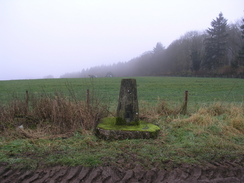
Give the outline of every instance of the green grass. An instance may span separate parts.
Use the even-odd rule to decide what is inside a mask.
[[[243,157],[244,144],[243,134],[239,130],[237,134],[233,133],[227,135],[226,128],[231,129],[230,125],[226,124],[221,127],[217,124],[203,126],[190,123],[182,125],[182,121],[178,119],[170,121],[160,120],[161,131],[158,139],[142,139],[114,141],[105,141],[98,139],[93,134],[81,134],[78,132],[72,137],[65,139],[60,138],[52,139],[20,139],[14,140],[2,139],[0,147],[0,162],[7,162],[10,166],[30,168],[45,167],[58,165],[69,166],[75,166],[79,165],[88,166],[116,166],[124,168],[128,166],[132,167],[139,164],[146,168],[160,167],[161,168],[171,168],[183,164],[200,164],[203,166],[208,162],[237,159]]]
[[[140,101],[144,100],[155,104],[158,98],[168,101],[176,103],[182,102],[184,99],[184,93],[187,89],[189,92],[189,103],[191,104],[198,105],[204,103],[210,103],[214,101],[229,102],[235,102],[240,103],[244,101],[244,79],[214,78],[202,78],[166,77],[137,77],[138,95]],[[111,105],[116,105],[119,92],[121,78],[83,78],[79,79],[53,79],[31,80],[0,81],[0,100],[2,104],[10,101],[15,97],[25,98],[25,91],[28,90],[30,94],[48,95],[57,92],[63,93],[68,96],[74,97],[80,100],[85,100],[86,94],[86,90],[90,89],[92,95],[98,96],[104,100],[111,103]]]
[[[138,164],[144,167],[150,169],[154,167],[168,169],[185,164],[195,165],[197,164],[203,166],[210,162],[231,161],[243,158],[244,154],[244,112],[243,107],[237,107],[233,104],[220,107],[218,103],[208,107],[200,108],[197,112],[190,115],[162,116],[157,122],[161,130],[157,139],[141,139],[104,141],[95,137],[91,131],[78,131],[68,138],[60,138],[28,139],[8,137],[1,136],[0,147],[0,162],[7,162],[10,166],[30,168],[47,167],[58,165],[67,166],[75,166],[80,165],[92,167],[97,166],[114,166],[124,168],[132,168]],[[213,108],[220,108],[221,113],[212,112]]]
[[[123,168],[128,168],[136,166],[138,164],[146,168],[158,167],[161,168],[171,168],[185,163],[190,164],[199,164],[203,165],[209,162],[238,159],[244,157],[244,111],[243,107],[244,93],[244,80],[238,79],[198,78],[160,77],[142,77],[137,79],[139,102],[144,105],[142,101],[146,101],[150,103],[146,109],[147,111],[139,112],[146,114],[152,123],[157,124],[161,129],[157,139],[140,139],[128,140],[106,141],[96,138],[91,131],[86,131],[79,129],[69,138],[58,137],[54,138],[45,138],[37,139],[20,137],[15,129],[6,136],[0,135],[0,162],[5,162],[12,166],[31,168],[45,167],[58,165],[73,166],[79,165],[88,166],[115,166]],[[116,107],[118,97],[121,78],[97,78],[93,79],[62,79],[40,80],[0,81],[0,98],[1,104],[5,104],[13,100],[13,96],[25,98],[25,90],[28,90],[30,94],[45,95],[53,95],[56,91],[80,100],[85,100],[87,87],[97,96],[109,102]],[[189,105],[193,110],[186,115],[161,113],[156,104],[158,97],[166,101],[170,107],[183,102],[185,89],[189,91]]]

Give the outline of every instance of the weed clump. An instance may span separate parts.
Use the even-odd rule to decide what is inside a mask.
[[[4,106],[0,106],[0,131],[7,133],[17,133],[26,137],[38,137],[38,133],[40,137],[50,134],[55,135],[68,133],[76,131],[78,129],[88,130],[92,130],[97,124],[100,119],[106,116],[108,112],[108,108],[106,105],[102,105],[98,100],[95,100],[94,103],[89,104],[83,101],[75,101],[63,96],[59,94],[54,96],[46,96],[32,97],[27,107],[25,102],[17,99],[13,101],[9,104]]]
[[[172,120],[176,123],[180,123],[182,125],[192,124],[195,125],[202,126],[206,128],[211,127],[209,126],[214,126],[222,131],[221,133],[224,134],[228,135],[231,133],[232,135],[239,134],[243,134],[244,130],[244,110],[243,106],[239,106],[228,104],[230,105],[222,105],[219,103],[215,103],[208,106],[202,107],[197,111],[186,118],[180,118]]]
[[[231,110],[228,107],[218,102],[216,103],[214,103],[207,107],[203,108],[201,108],[201,111],[204,115],[204,113],[207,114],[211,115],[212,116],[217,116],[221,115],[225,113],[227,113]]]
[[[140,109],[140,119],[154,123],[152,122],[158,121],[163,117],[171,116],[175,116],[179,114],[180,110],[180,108],[175,107],[171,107],[166,101],[158,99],[156,106],[152,106],[152,105],[144,101],[141,102]]]

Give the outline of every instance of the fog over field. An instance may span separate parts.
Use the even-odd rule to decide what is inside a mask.
[[[228,23],[237,21],[244,17],[244,0],[207,0],[203,1],[197,0],[173,0],[169,1],[155,0],[72,0],[44,0],[40,1],[26,0],[0,0],[0,63],[1,67],[0,76],[0,80],[25,79],[29,79],[49,77],[60,77],[60,75],[70,72],[78,72],[91,67],[99,65],[108,65],[120,62],[125,62],[140,55],[146,51],[153,49],[157,42],[161,42],[166,48],[174,41],[188,31],[203,31],[210,26],[211,21],[221,12],[228,21]]]

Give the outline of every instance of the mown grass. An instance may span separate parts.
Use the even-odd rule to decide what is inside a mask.
[[[189,78],[137,78],[138,90],[140,102],[140,113],[141,119],[148,121],[159,126],[161,130],[157,139],[145,139],[106,141],[99,139],[94,135],[92,130],[85,129],[85,126],[76,126],[73,129],[69,125],[67,130],[72,130],[72,133],[52,134],[49,126],[58,125],[64,116],[61,114],[70,114],[65,110],[71,106],[76,106],[80,100],[84,100],[87,86],[90,86],[94,92],[100,93],[100,95],[94,93],[94,97],[101,96],[105,93],[111,97],[112,103],[116,103],[121,78],[96,78],[93,80],[88,79],[52,80],[8,81],[7,80],[0,92],[7,96],[12,91],[24,90],[23,94],[17,93],[22,96],[25,101],[25,90],[41,95],[41,100],[45,95],[52,106],[53,103],[62,102],[61,108],[53,108],[57,111],[61,112],[56,121],[52,122],[53,116],[47,121],[41,121],[39,125],[21,129],[10,128],[6,127],[8,133],[5,132],[0,135],[0,162],[5,162],[11,166],[30,168],[35,168],[59,165],[74,166],[78,165],[89,166],[115,166],[123,168],[132,168],[139,165],[145,168],[172,168],[181,164],[198,164],[203,166],[209,162],[224,161],[239,159],[243,158],[244,154],[244,129],[243,80],[233,79]],[[189,106],[193,109],[188,111],[186,115],[179,114],[184,95],[185,90],[189,90]],[[57,96],[53,98],[46,94],[56,95],[54,91],[58,91],[62,93],[61,97]],[[13,99],[11,95],[5,98],[5,105]],[[70,122],[65,117],[64,124]],[[70,96],[77,101],[69,100]],[[41,102],[46,106],[48,102]],[[98,109],[100,104],[93,108]],[[116,95],[116,99],[112,98]]]

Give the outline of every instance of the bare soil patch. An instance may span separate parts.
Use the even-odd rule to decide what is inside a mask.
[[[3,183],[47,183],[51,182],[64,183],[77,183],[81,182],[86,183],[124,183],[169,183],[175,183],[173,182],[182,183],[239,183],[244,182],[244,159],[240,160],[231,162],[226,162],[218,163],[220,162],[210,163],[204,167],[199,166],[183,165],[179,167],[169,170],[159,169],[155,168],[150,170],[146,170],[138,165],[131,169],[126,169],[115,167],[93,167],[95,168],[79,166],[75,167],[63,167],[57,166],[44,169],[30,170],[9,168],[3,164],[0,165],[0,182]]]

